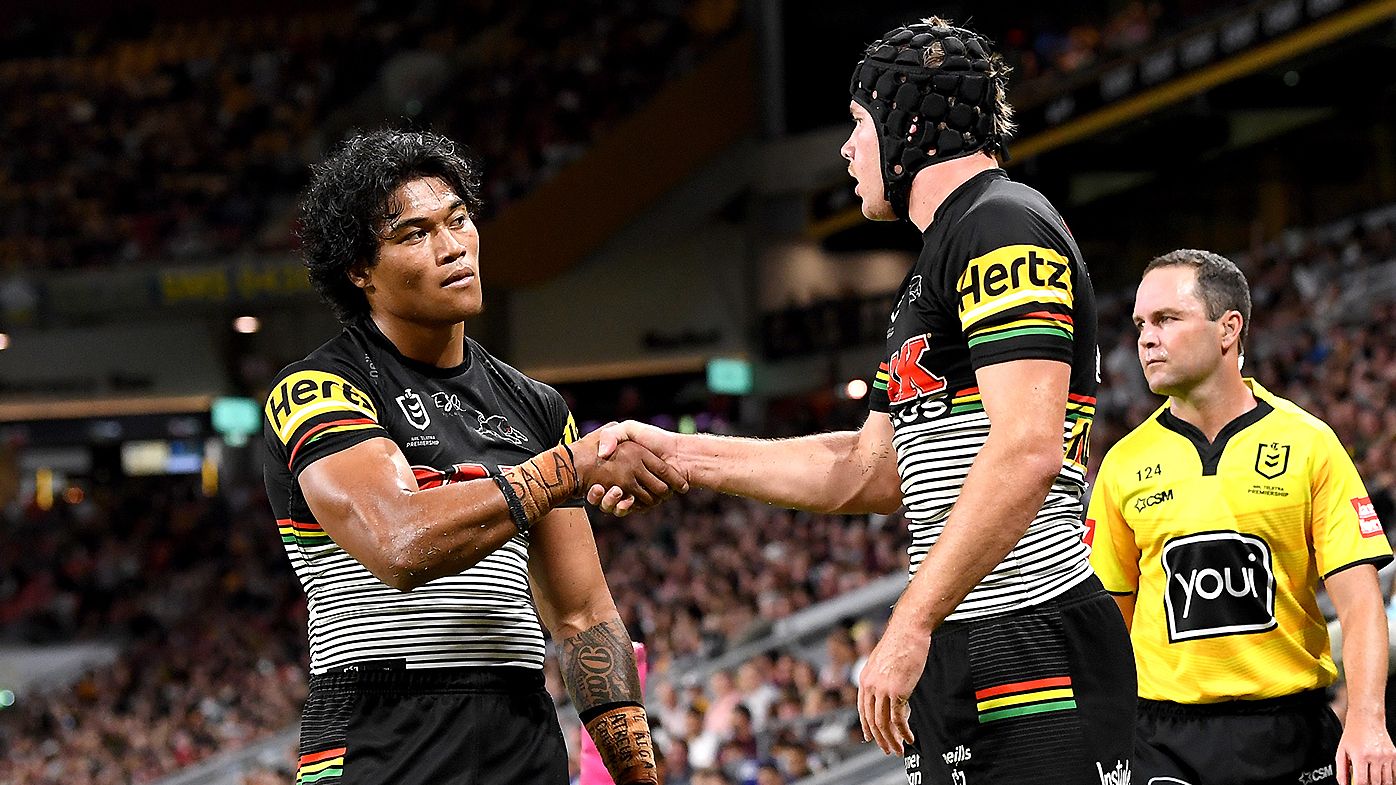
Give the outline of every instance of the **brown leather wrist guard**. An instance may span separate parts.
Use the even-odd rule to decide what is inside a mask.
[[[587,721],[585,725],[616,785],[661,785],[645,709],[636,705],[624,705],[603,712]]]
[[[580,478],[576,470],[574,455],[568,445],[560,445],[506,471],[504,475],[523,506],[528,521],[535,521],[556,506],[581,494]]]

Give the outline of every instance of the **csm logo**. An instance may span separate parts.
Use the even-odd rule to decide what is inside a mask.
[[[1131,779],[1130,762],[1117,760],[1113,768],[1105,769],[1101,762],[1096,762],[1096,767],[1101,785],[1130,785]]]
[[[1148,496],[1144,496],[1137,498],[1134,505],[1137,512],[1142,512],[1146,509],[1172,500],[1174,499],[1174,492],[1171,488],[1167,490],[1158,492]]]
[[[1326,779],[1334,777],[1335,773],[1335,764],[1331,763],[1324,767],[1303,773],[1298,780],[1299,785],[1316,785]]]
[[[1162,559],[1167,585],[1164,597],[1170,642],[1232,634],[1246,634],[1267,631],[1277,626],[1274,614],[1274,580],[1271,551],[1265,540],[1256,536],[1230,531],[1211,531],[1174,538],[1164,545]]]

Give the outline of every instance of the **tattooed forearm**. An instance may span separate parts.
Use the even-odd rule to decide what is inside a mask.
[[[608,771],[617,785],[655,785],[659,780],[646,713],[641,703],[642,695],[632,643],[619,618],[613,618],[564,640],[561,647],[562,669],[572,700]]]
[[[585,724],[607,769],[616,785],[657,785],[659,777],[645,710],[638,706],[623,706],[603,712]]]
[[[571,698],[580,715],[596,707],[619,702],[641,703],[642,696],[632,644],[619,617],[592,627],[562,642],[561,661],[563,673]]]
[[[531,521],[536,520],[555,506],[577,495],[580,491],[580,482],[571,453],[564,446],[542,453],[534,458],[506,471],[505,476],[524,507],[525,514]]]

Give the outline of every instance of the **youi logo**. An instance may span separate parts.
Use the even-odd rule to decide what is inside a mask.
[[[1271,551],[1266,541],[1258,536],[1232,531],[1211,531],[1172,538],[1164,545],[1162,559],[1167,585],[1164,598],[1170,642],[1223,635],[1261,632],[1275,628],[1274,604],[1275,586]]]

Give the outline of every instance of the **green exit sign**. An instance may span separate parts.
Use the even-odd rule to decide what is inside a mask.
[[[211,415],[213,428],[224,437],[228,444],[235,446],[241,446],[247,442],[247,437],[260,431],[261,427],[261,410],[257,403],[250,398],[234,397],[219,397],[212,402]]]
[[[730,358],[713,358],[707,363],[707,387],[713,393],[733,395],[749,395],[753,388],[753,371],[751,363],[745,360]]]

